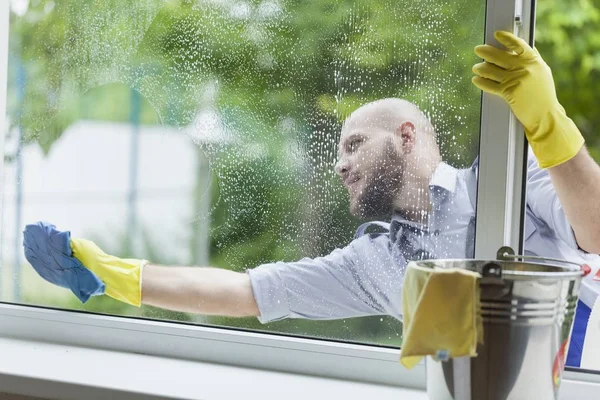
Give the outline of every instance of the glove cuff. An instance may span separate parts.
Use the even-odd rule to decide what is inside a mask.
[[[574,122],[559,110],[555,113],[549,114],[546,119],[541,125],[545,129],[539,129],[536,133],[526,132],[533,151],[538,161],[540,168],[550,168],[561,164],[573,158],[581,149],[584,145],[585,141]]]
[[[142,273],[144,266],[148,263],[146,260],[130,259],[120,259],[116,257],[112,257],[111,262],[102,264],[103,270],[100,276],[104,281],[106,285],[106,295],[118,300],[137,307],[141,307],[142,291]]]

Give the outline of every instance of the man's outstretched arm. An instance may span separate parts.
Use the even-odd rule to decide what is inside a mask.
[[[259,316],[259,310],[253,295],[250,279],[247,273],[242,273],[216,268],[182,267],[164,267],[152,265],[146,265],[142,274],[142,303],[170,310],[207,315],[214,315],[238,317],[253,316]]]
[[[91,241],[72,237],[70,243],[73,254],[83,265],[99,277],[105,284],[105,294],[115,299],[138,307],[143,303],[171,310],[201,314],[239,317],[246,316],[259,316],[258,306],[253,295],[250,279],[247,273],[240,273],[217,268],[187,267],[163,267],[149,264],[144,260],[121,258],[107,254]]]
[[[262,265],[243,273],[208,267],[167,267],[148,264],[145,260],[120,258],[105,253],[91,241],[77,238],[70,238],[71,254],[85,267],[93,272],[105,285],[105,294],[118,300],[136,306],[147,304],[166,309],[199,314],[240,317],[245,316],[257,316],[262,323],[287,318],[336,319],[370,315],[399,314],[400,306],[397,301],[401,287],[404,261],[393,259],[388,247],[390,241],[386,235],[380,234],[373,237],[366,234],[343,249],[337,249],[327,256],[313,259],[305,258],[296,262],[280,262]]]

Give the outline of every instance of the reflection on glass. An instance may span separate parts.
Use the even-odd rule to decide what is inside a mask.
[[[478,147],[480,93],[470,82],[470,67],[476,61],[471,49],[483,38],[485,2],[407,1],[376,0],[367,3],[352,1],[148,1],[36,2],[11,14],[8,111],[11,125],[7,140],[0,296],[2,300],[126,315],[177,320],[381,344],[400,345],[399,297],[404,259],[463,257],[472,255],[474,206],[470,191],[471,166]],[[276,270],[290,281],[287,290],[293,309],[288,316],[337,321],[294,319],[262,324],[254,318],[204,317],[144,307],[136,309],[102,296],[81,306],[72,295],[41,280],[22,258],[21,234],[24,224],[38,220],[49,221],[77,236],[91,238],[109,253],[146,259],[165,265],[208,265],[272,277]],[[357,227],[365,220],[391,221],[390,227],[364,226],[365,234],[353,242]]]

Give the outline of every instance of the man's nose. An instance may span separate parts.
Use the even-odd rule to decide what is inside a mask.
[[[348,161],[343,158],[340,158],[337,163],[336,162],[335,169],[336,173],[342,177],[343,178],[349,171],[349,165]]]

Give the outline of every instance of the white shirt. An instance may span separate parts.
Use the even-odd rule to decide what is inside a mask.
[[[358,229],[357,238],[344,248],[334,250],[331,254],[313,259],[307,258],[291,263],[280,262],[265,264],[248,271],[260,314],[259,320],[264,323],[285,318],[336,319],[372,315],[389,315],[402,320],[401,292],[406,265],[409,260],[433,258],[472,258],[475,214],[476,167],[460,170],[441,162],[434,173],[429,186],[432,211],[428,223],[424,225],[404,220],[395,214],[389,224],[374,223],[384,228],[384,232],[363,234],[367,224]],[[536,159],[530,151],[528,162],[528,191],[526,213],[525,249],[527,254],[551,257],[589,264],[593,270],[582,287],[581,300],[591,306],[600,290],[600,283],[591,279],[600,264],[600,256],[588,254],[578,248],[574,235],[546,171],[539,168]]]

